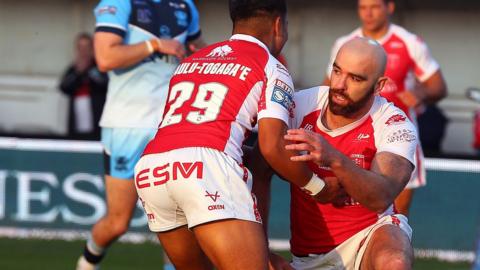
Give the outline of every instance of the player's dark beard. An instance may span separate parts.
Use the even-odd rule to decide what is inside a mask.
[[[352,101],[350,97],[344,94],[342,90],[335,89],[331,88],[329,92],[329,102],[328,106],[331,112],[336,115],[340,115],[345,117],[349,117],[353,115],[363,108],[370,99],[373,94],[374,94],[375,86],[372,87],[361,99],[356,102]],[[333,101],[332,94],[334,93],[340,95],[348,101],[347,105],[341,105],[337,104]]]

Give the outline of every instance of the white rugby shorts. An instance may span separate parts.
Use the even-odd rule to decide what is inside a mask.
[[[412,236],[412,230],[408,223],[408,219],[399,213],[394,215],[389,215],[381,218],[374,224],[364,229],[348,239],[329,253],[323,254],[311,254],[307,257],[297,257],[293,255],[291,265],[294,269],[301,270],[319,270],[323,269],[327,270],[358,270],[364,254],[370,240],[374,232],[381,227],[387,225],[396,225],[406,233],[410,240]]]
[[[210,148],[193,147],[178,149],[162,153],[146,155],[142,157],[135,167],[135,186],[147,216],[150,230],[154,232],[161,232],[170,230],[186,225],[190,228],[204,223],[227,219],[235,219],[246,220],[261,223],[261,219],[256,206],[255,198],[251,192],[252,182],[252,177],[247,168],[238,164],[235,160],[224,153]]]

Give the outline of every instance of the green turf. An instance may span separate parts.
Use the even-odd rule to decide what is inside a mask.
[[[23,240],[0,238],[0,269],[5,270],[34,270],[39,269],[58,270],[73,269],[76,261],[83,247],[84,243],[79,241],[69,242],[64,241],[28,240]],[[138,269],[147,270],[154,269],[159,270],[162,263],[162,255],[160,247],[154,244],[148,243],[136,245],[130,244],[116,243],[109,251],[107,256],[102,264],[102,270],[115,269],[115,270]],[[416,259],[414,270],[465,270],[470,269],[469,264],[465,263],[447,263],[434,260]],[[282,252],[282,255],[289,257],[288,252]]]

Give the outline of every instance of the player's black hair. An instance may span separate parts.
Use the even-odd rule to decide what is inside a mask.
[[[229,0],[229,6],[230,16],[233,22],[260,16],[270,15],[277,16],[285,16],[287,12],[286,0]]]

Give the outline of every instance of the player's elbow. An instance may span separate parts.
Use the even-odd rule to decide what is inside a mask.
[[[99,71],[103,72],[107,72],[113,70],[114,68],[112,61],[105,58],[99,57],[97,57],[96,62],[97,62],[97,66],[99,70]]]
[[[380,195],[376,194],[379,195],[374,198],[371,198],[370,202],[365,204],[365,205],[368,209],[377,213],[382,213],[386,211],[392,204],[394,200],[394,198],[390,198],[389,196],[384,195]]]
[[[429,99],[433,102],[432,103],[438,102],[445,98],[447,95],[447,88],[445,84],[441,84],[440,86],[439,84],[435,90],[431,95]]]

